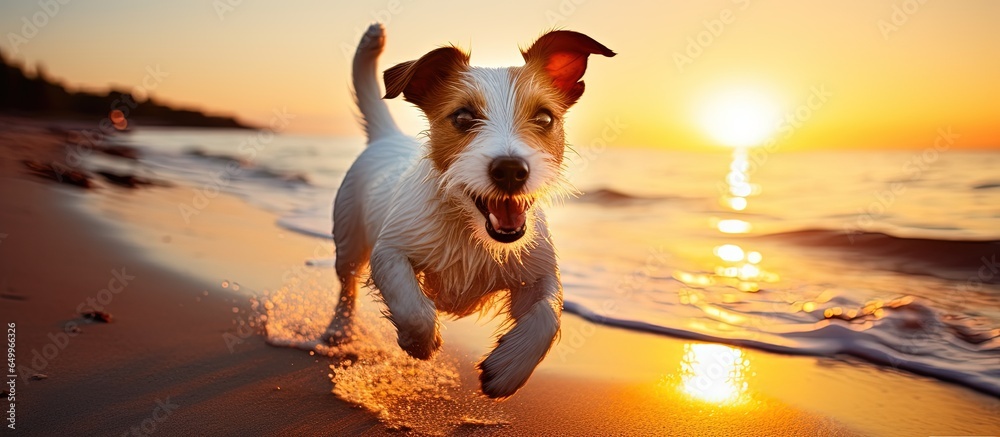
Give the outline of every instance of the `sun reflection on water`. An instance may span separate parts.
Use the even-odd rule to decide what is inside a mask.
[[[749,233],[752,229],[752,225],[746,221],[738,219],[727,219],[723,220],[720,220],[715,223],[715,227],[721,232],[728,234],[742,234]],[[745,198],[744,203],[745,205]]]
[[[759,266],[764,257],[760,252],[748,250],[736,244],[729,243],[716,246],[712,252],[720,260],[715,267],[714,273],[717,277],[734,279],[738,281],[735,286],[742,291],[755,292],[759,290],[759,282],[775,282],[779,279],[776,274],[766,271]],[[734,152],[725,180],[726,186],[721,199],[721,204],[731,210],[731,214],[741,214],[748,206],[750,197],[760,192],[760,187],[750,182],[748,155],[747,148],[738,148]],[[748,234],[753,228],[750,222],[740,218],[713,219],[713,226],[723,234]]]
[[[726,187],[722,199],[724,205],[735,211],[744,211],[748,205],[748,198],[760,191],[760,187],[754,184],[750,183],[749,174],[749,154],[746,148],[738,148],[734,150],[732,161],[729,166],[729,170],[725,178]]]
[[[780,278],[776,273],[766,270],[762,265],[764,258],[763,253],[744,246],[747,241],[724,241],[712,249],[711,268],[701,272],[675,272],[674,278],[689,286],[678,291],[678,299],[681,304],[698,306],[711,318],[731,323],[730,319],[708,310],[716,306],[711,304],[721,297],[723,302],[730,303],[742,300],[736,295],[742,293],[757,293],[765,284],[778,282]],[[734,150],[733,156],[723,184],[720,188],[720,203],[725,209],[721,217],[712,218],[710,225],[724,236],[748,234],[754,229],[745,210],[749,207],[749,199],[761,192],[761,187],[750,182],[750,168],[747,148],[739,148]],[[720,296],[704,296],[703,293],[715,294],[719,290],[718,286],[738,290],[738,294],[726,293]]]
[[[719,405],[736,405],[746,402],[749,398],[747,392],[750,373],[750,361],[741,349],[718,344],[703,344],[689,343],[684,345],[684,353],[680,366],[680,379],[679,390],[684,394],[697,400]]]

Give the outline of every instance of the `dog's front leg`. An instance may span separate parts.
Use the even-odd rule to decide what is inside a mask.
[[[481,386],[483,393],[492,398],[504,398],[512,395],[525,384],[535,368],[548,352],[560,328],[560,319],[562,308],[562,290],[557,271],[553,272],[531,284],[511,291],[510,312],[513,322],[512,328],[500,337],[495,348],[479,365]]]
[[[414,358],[428,360],[441,347],[441,338],[439,332],[435,305],[421,290],[411,263],[404,253],[398,249],[377,244],[372,252],[371,261],[371,276],[387,307],[389,320],[396,326],[398,335],[397,341],[400,347]]]

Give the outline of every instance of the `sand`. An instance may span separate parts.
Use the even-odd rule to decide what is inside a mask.
[[[473,365],[490,344],[495,321],[468,319],[446,322],[444,352],[431,363],[415,363],[377,335],[343,366],[344,357],[267,344],[264,331],[244,326],[263,310],[249,296],[282,305],[298,291],[331,295],[338,289],[331,272],[313,268],[308,284],[290,284],[302,278],[304,260],[329,256],[331,243],[292,234],[275,226],[273,217],[225,194],[215,197],[188,223],[179,218],[177,205],[191,200],[194,190],[180,186],[128,190],[103,184],[94,191],[58,184],[30,175],[18,161],[25,158],[45,162],[64,160],[63,135],[19,120],[20,127],[2,126],[0,137],[0,323],[16,322],[16,362],[45,379],[16,381],[16,430],[27,435],[117,435],[139,433],[170,435],[265,434],[340,435],[397,433],[539,435],[986,435],[1000,433],[1000,400],[949,384],[851,362],[737,350],[743,372],[734,400],[722,404],[685,394],[685,359],[701,351],[719,351],[697,343],[594,325],[564,314],[562,339],[522,391],[502,403],[479,397]],[[90,323],[77,314],[92,299],[114,318],[112,323]],[[280,318],[272,312],[271,338],[280,337],[279,327],[301,312]],[[308,320],[304,332],[326,322]],[[333,309],[317,305],[317,318]],[[366,295],[366,312],[378,312]]]

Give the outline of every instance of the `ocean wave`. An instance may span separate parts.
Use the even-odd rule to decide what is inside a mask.
[[[225,163],[233,163],[241,165],[250,165],[250,161],[233,155],[218,153],[212,153],[202,149],[194,147],[184,150],[183,154],[188,156]]]
[[[698,200],[697,198],[677,196],[653,196],[633,194],[611,188],[598,188],[586,190],[574,200],[580,202],[607,204],[640,203],[663,201],[689,201]]]
[[[892,267],[891,270],[909,274],[929,274],[949,279],[967,279],[973,276],[985,283],[1000,283],[997,258],[1000,253],[1000,240],[956,240],[902,237],[880,232],[851,232],[823,229],[809,229],[805,230],[769,234],[757,237],[813,247],[822,247],[858,253]],[[979,274],[984,269],[991,274]]]
[[[708,333],[630,318],[612,317],[598,313],[585,304],[568,299],[564,303],[564,310],[594,323],[688,340],[719,343],[783,354],[825,357],[848,356],[873,364],[897,369],[962,385],[993,396],[1000,396],[1000,369],[995,364],[1000,358],[1000,329],[975,330],[967,323],[957,322],[918,302],[909,302],[891,309],[877,322],[853,323],[840,319],[824,320],[780,332],[746,329]]]
[[[1000,188],[1000,182],[989,182],[991,183],[986,183],[978,184],[973,186],[972,189],[977,190],[982,190]]]
[[[230,164],[238,166],[248,177],[268,180],[268,179],[285,184],[311,185],[309,179],[305,173],[288,171],[280,171],[234,155],[221,153],[213,153],[197,148],[191,148],[184,151],[184,156],[203,160],[215,164],[230,165]]]

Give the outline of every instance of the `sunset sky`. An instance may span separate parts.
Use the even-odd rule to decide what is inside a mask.
[[[491,2],[396,0],[319,2],[242,0],[145,2],[114,0],[95,2],[69,1],[50,16],[37,1],[4,1],[0,7],[1,46],[6,57],[44,66],[50,75],[69,84],[98,89],[114,84],[130,88],[141,83],[149,66],[168,73],[150,94],[167,102],[237,116],[249,122],[266,123],[272,110],[283,108],[296,116],[289,128],[292,132],[359,135],[349,91],[349,56],[365,26],[376,19],[387,24],[388,42],[380,64],[383,69],[450,42],[471,49],[473,65],[504,66],[521,64],[518,46],[526,46],[547,29],[556,27],[584,32],[620,54],[614,58],[592,58],[585,76],[588,90],[568,118],[569,141],[583,148],[604,134],[612,145],[647,146],[691,150],[714,150],[727,141],[726,130],[742,122],[717,118],[729,116],[752,124],[776,124],[767,114],[793,118],[780,128],[765,128],[762,137],[778,135],[787,151],[820,148],[925,148],[933,145],[938,130],[949,127],[960,136],[954,147],[1000,149],[1000,1],[885,0],[805,1],[748,0],[636,2],[597,0],[559,0]],[[424,124],[417,111],[402,101],[391,103],[394,113],[406,131],[417,133]],[[33,34],[27,20],[45,23]]]

